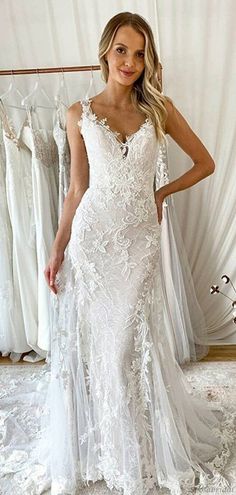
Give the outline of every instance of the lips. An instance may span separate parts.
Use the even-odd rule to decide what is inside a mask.
[[[120,71],[120,72],[127,76],[130,76],[134,74],[134,72],[127,71],[121,70]]]

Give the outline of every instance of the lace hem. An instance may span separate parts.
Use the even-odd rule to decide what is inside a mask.
[[[109,471],[109,476],[104,475],[99,469],[91,475],[89,479],[78,478],[76,484],[76,489],[73,490],[71,482],[65,479],[61,478],[53,482],[52,487],[51,495],[77,495],[81,489],[91,486],[99,481],[104,481],[107,487],[111,490],[116,490],[117,494],[128,495],[151,495],[155,493],[159,493],[159,489],[168,489],[169,495],[185,495],[206,493],[207,492],[216,494],[225,492],[229,493],[232,487],[230,483],[222,473],[232,454],[232,446],[236,439],[236,413],[232,411],[224,411],[222,407],[218,408],[224,415],[221,424],[221,428],[214,428],[215,435],[221,440],[221,449],[212,460],[204,463],[202,468],[199,464],[199,469],[195,468],[191,469],[186,473],[180,473],[179,478],[167,479],[161,479],[153,473],[149,476],[136,483],[126,475],[121,476],[114,472],[114,477]],[[128,490],[125,486],[129,486]]]

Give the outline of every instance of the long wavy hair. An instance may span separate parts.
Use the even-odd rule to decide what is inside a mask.
[[[135,107],[146,115],[150,117],[154,125],[156,134],[158,140],[163,141],[165,134],[165,125],[168,114],[165,105],[165,100],[169,100],[173,104],[172,99],[162,94],[162,89],[158,77],[159,58],[156,49],[152,30],[144,18],[140,15],[128,12],[121,12],[110,19],[103,30],[99,44],[99,50],[98,54],[101,68],[102,76],[105,83],[108,81],[109,71],[108,63],[105,59],[105,55],[110,49],[117,31],[120,27],[125,25],[132,26],[132,28],[143,35],[145,39],[144,62],[144,69],[141,75],[135,82],[131,94],[131,100]]]

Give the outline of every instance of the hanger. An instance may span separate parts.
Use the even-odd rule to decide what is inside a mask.
[[[90,80],[88,89],[85,96],[85,99],[88,99],[89,97],[90,91],[92,87],[94,84],[93,71],[92,66],[91,64],[91,69]]]
[[[13,93],[16,93],[21,99],[25,97],[23,95],[21,92],[17,87],[15,78],[13,72],[13,70],[11,76],[11,81],[9,86],[7,90],[1,95],[0,96],[0,100],[3,102],[4,99]],[[10,104],[5,104],[4,102],[4,106],[21,110],[25,110],[25,108],[21,106],[18,106]]]
[[[59,87],[57,93],[54,98],[56,105],[58,106],[61,104],[67,108],[69,107],[69,103],[68,92],[65,79],[64,74],[63,68],[61,68],[61,72],[59,80]],[[62,93],[64,95],[65,101],[63,101],[62,97]]]
[[[28,102],[31,98],[31,97],[36,95],[39,92],[43,93],[42,94],[52,106],[48,106],[40,105],[35,104],[34,108],[54,109],[55,109],[55,105],[53,101],[48,95],[42,85],[39,75],[38,71],[37,73],[37,80],[33,89],[27,96],[22,99],[21,104],[21,105],[26,107],[27,109],[28,107]],[[30,105],[31,107],[33,106],[31,105]]]

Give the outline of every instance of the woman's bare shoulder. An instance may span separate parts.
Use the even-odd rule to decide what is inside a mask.
[[[75,119],[79,120],[82,114],[83,108],[81,101],[80,100],[78,101],[73,103],[67,110],[67,121],[74,121]]]
[[[162,95],[164,96],[164,103],[168,116],[171,115],[174,110],[175,107],[172,98],[166,95]]]
[[[82,138],[81,129],[82,116],[83,108],[81,101],[78,101],[74,103],[67,109],[66,116],[66,126],[68,140],[72,136],[78,137],[78,136]]]

